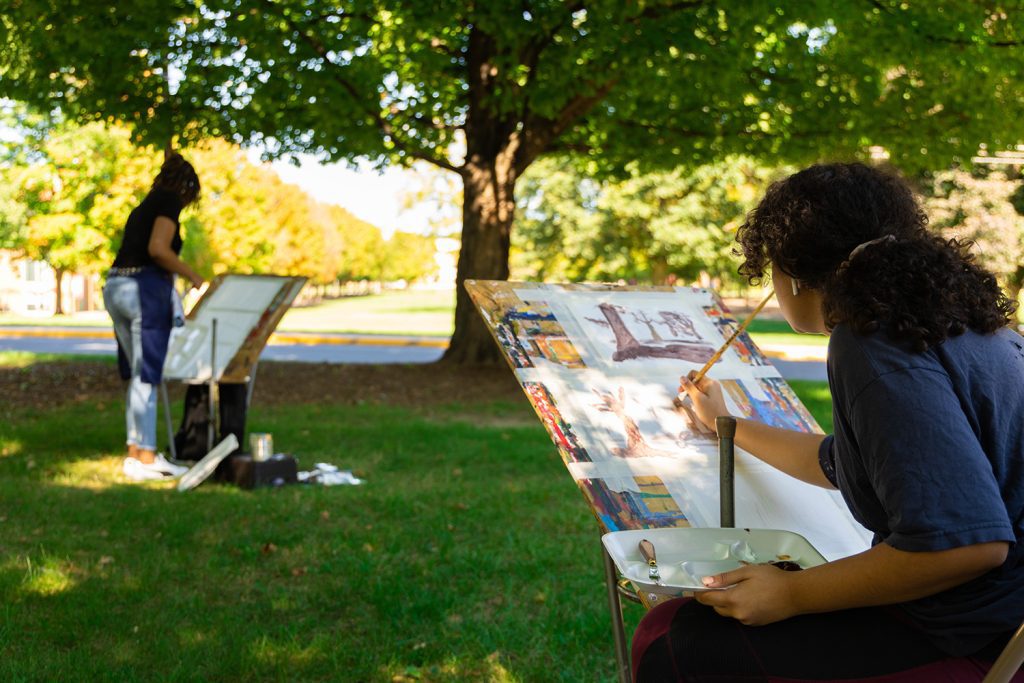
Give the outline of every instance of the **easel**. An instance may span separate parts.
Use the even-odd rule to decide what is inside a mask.
[[[683,346],[672,324],[682,318],[705,325],[701,335],[689,334],[709,342],[718,335],[707,333],[708,321],[720,332],[735,324],[718,295],[700,288],[511,282],[466,280],[466,288],[580,488],[584,491],[604,529],[634,529],[702,524],[714,513],[696,508],[692,517],[675,503],[676,497],[690,499],[690,491],[680,484],[682,479],[666,480],[652,466],[644,467],[644,483],[630,474],[602,468],[622,457],[650,455],[636,420],[622,420],[622,432],[615,431],[613,439],[624,435],[625,446],[607,447],[607,431],[588,432],[573,425],[589,419],[587,407],[580,408],[580,381],[594,386],[594,376],[583,376],[584,369],[611,387],[612,381],[636,383],[636,372],[615,371],[616,362],[639,359],[672,358],[694,362],[693,348]],[[751,509],[745,496],[739,501],[742,516],[762,520],[765,528],[791,529],[806,536],[810,543],[828,545],[827,556],[840,557],[862,550],[870,540],[845,508],[837,505],[822,492],[789,487],[767,515]],[[769,363],[750,340],[742,340],[747,353],[739,360],[750,368],[734,363],[715,379],[730,383],[745,415],[796,431],[821,433],[821,429],[781,378],[762,372]],[[602,545],[607,597],[612,622],[619,681],[631,680],[628,641],[622,620],[622,598],[639,601],[649,608],[656,602],[654,593],[637,594],[628,581],[619,580],[617,569]],[[986,679],[986,683],[1006,682],[1024,659],[1024,628],[1020,629]],[[741,486],[767,482],[769,472],[743,468],[737,478]],[[721,526],[732,525],[735,520],[721,512],[733,510],[732,486],[720,496]],[[639,389],[649,396],[668,390],[670,400],[677,392],[653,379]],[[655,324],[669,328],[673,340],[654,334]],[[634,315],[635,326],[615,308],[601,305],[616,304]],[[733,478],[732,470],[719,473],[720,487]],[[609,351],[606,332],[609,328],[615,335],[615,345]],[[775,492],[791,480],[774,480]],[[648,497],[655,499],[657,510],[643,502]],[[562,405],[580,412],[565,416]],[[690,419],[690,430],[700,430]],[[714,485],[705,480],[705,491]]]
[[[182,337],[181,351],[172,362],[170,355],[165,370],[168,377],[190,384],[203,384],[207,386],[207,444],[212,447],[220,430],[220,383],[246,384],[245,407],[251,405],[258,357],[276,327],[306,282],[306,277],[290,276],[222,274],[216,277],[188,314],[186,324],[198,338],[189,341],[189,335]],[[171,457],[177,458],[166,383],[161,383],[160,391],[163,402]],[[209,341],[209,354],[203,336],[207,330]],[[204,367],[204,358],[209,358],[209,372]],[[221,353],[217,351],[217,343],[221,343]]]
[[[665,600],[664,596],[652,593],[644,595],[633,588],[628,580],[620,577],[612,558],[602,544],[601,549],[603,560],[607,595],[612,624],[618,679],[621,683],[631,683],[631,666],[628,642],[623,620],[621,597],[641,604],[648,610]],[[735,507],[734,503],[735,479],[735,446],[736,418],[728,416],[716,418],[716,429],[719,441],[720,527],[730,528],[735,526]]]
[[[215,317],[211,322],[210,349],[210,364],[211,370],[209,378],[202,383],[208,386],[208,415],[207,442],[211,447],[216,443],[215,439],[218,431],[219,411],[219,386],[220,376],[217,372],[216,359],[217,327],[218,322]],[[177,460],[176,445],[166,379],[160,383],[161,398],[168,436],[168,449],[173,460]],[[254,376],[249,376],[247,380],[247,406],[251,399],[254,381]]]

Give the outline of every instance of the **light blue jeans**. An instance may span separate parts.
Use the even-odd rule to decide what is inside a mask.
[[[138,282],[132,277],[109,277],[103,289],[104,304],[113,321],[114,331],[130,365],[132,375],[128,385],[126,415],[127,443],[146,450],[156,451],[157,394],[156,387],[141,380],[142,358],[141,330],[142,324],[141,308]]]

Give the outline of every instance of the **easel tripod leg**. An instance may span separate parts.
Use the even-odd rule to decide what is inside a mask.
[[[609,609],[612,622],[618,677],[619,683],[631,683],[631,670],[626,636],[623,621],[622,610],[617,585],[617,569],[602,543],[601,550],[603,558]]]
[[[168,436],[168,448],[172,461],[176,461],[177,458],[172,421],[169,398],[166,382],[162,381],[159,386],[160,394],[160,401],[162,402]]]

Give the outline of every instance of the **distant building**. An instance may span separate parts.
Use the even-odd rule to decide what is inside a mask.
[[[56,273],[50,266],[43,262],[26,259],[13,250],[0,250],[0,312],[29,317],[52,317],[56,310]],[[102,310],[102,301],[100,277],[94,274],[88,275],[66,273],[63,279],[61,290],[62,311],[67,314],[83,311]]]

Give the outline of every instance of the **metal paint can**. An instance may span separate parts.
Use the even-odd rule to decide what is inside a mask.
[[[272,435],[268,433],[252,433],[250,436],[250,449],[253,460],[258,462],[267,461],[273,456],[273,444]]]

